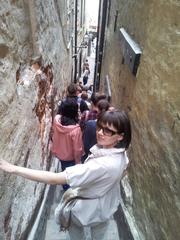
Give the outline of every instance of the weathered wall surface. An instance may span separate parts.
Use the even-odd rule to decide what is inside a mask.
[[[0,157],[8,160],[19,165],[39,169],[47,169],[49,166],[49,133],[52,121],[52,117],[54,97],[59,95],[70,80],[71,68],[72,64],[71,49],[68,50],[66,40],[64,35],[66,31],[63,20],[66,18],[62,7],[65,1],[40,1],[25,1],[21,0],[15,1],[0,1],[0,2],[0,103]],[[26,235],[36,209],[41,200],[44,188],[44,184],[33,183],[23,179],[0,172],[0,239],[26,239]],[[42,63],[41,70],[35,65],[31,66],[30,64],[32,57],[37,55],[42,55]]]
[[[109,25],[106,30],[106,34],[104,58],[101,79],[101,85],[106,74],[108,74],[111,81],[111,86],[113,99],[113,103],[118,106],[128,110],[132,121],[133,139],[129,155],[131,160],[129,171],[129,177],[133,195],[128,197],[129,201],[125,202],[130,215],[134,217],[139,233],[140,239],[153,240],[171,240],[180,238],[179,228],[180,220],[180,188],[179,161],[180,153],[179,149],[180,137],[180,98],[179,94],[180,84],[179,80],[180,72],[180,47],[179,43],[180,35],[180,2],[175,0],[161,1],[141,1],[118,0],[111,1],[110,20]],[[136,77],[132,76],[127,66],[122,64],[122,54],[119,36],[119,28],[123,26],[136,42],[140,44],[143,52],[138,72]],[[116,11],[119,10],[117,25],[117,29],[114,33],[114,23]]]

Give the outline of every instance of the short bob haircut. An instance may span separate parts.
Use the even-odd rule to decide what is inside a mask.
[[[118,134],[123,134],[123,139],[114,147],[119,148],[123,148],[128,149],[129,145],[131,141],[131,128],[130,121],[128,115],[123,111],[117,110],[113,110],[111,111],[106,111],[100,115],[97,121],[97,124],[104,125],[108,124],[108,125],[112,126],[111,125],[116,129]]]

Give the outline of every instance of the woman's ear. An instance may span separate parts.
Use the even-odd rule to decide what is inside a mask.
[[[122,141],[124,137],[124,133],[121,133],[118,137],[118,141]]]

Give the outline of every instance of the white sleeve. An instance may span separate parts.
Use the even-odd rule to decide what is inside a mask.
[[[81,187],[85,188],[98,183],[104,182],[104,180],[109,179],[109,175],[108,172],[104,166],[96,162],[88,161],[90,162],[88,162],[84,164],[78,164],[72,167],[68,167],[65,171],[67,183],[72,187]]]

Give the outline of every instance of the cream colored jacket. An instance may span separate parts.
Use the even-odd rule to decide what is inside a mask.
[[[120,201],[120,180],[122,176],[124,171],[127,167],[129,161],[126,154],[125,149],[119,149],[115,148],[107,149],[100,148],[96,145],[90,149],[92,154],[88,157],[84,164],[77,165],[72,167],[70,167],[65,170],[67,182],[72,188],[78,188],[78,195],[93,199],[84,200],[82,199],[78,200],[72,210],[72,218],[75,222],[84,226],[92,225],[109,220],[114,213],[117,209]]]

